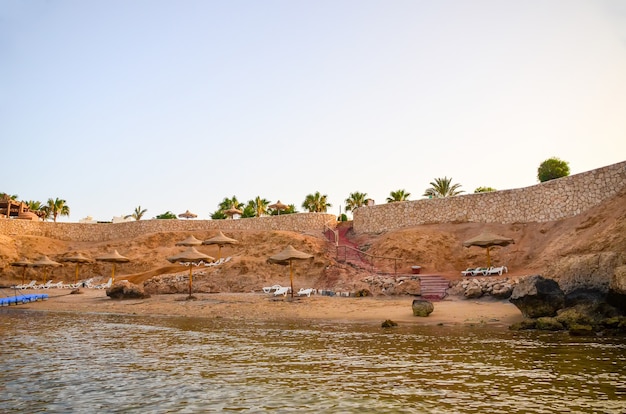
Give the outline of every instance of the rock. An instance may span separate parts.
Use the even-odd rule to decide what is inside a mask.
[[[398,325],[397,323],[391,320],[385,320],[381,325],[382,328],[389,328],[394,327]]]
[[[626,266],[620,266],[615,268],[615,270],[610,282],[608,295],[607,302],[614,306],[618,308],[623,312],[626,312]]]
[[[564,292],[559,287],[558,283],[551,279],[547,279],[539,275],[534,275],[519,282],[513,290],[509,301],[520,309],[523,316],[529,318],[550,317],[555,316],[558,310],[564,308],[565,298]]]
[[[361,289],[355,292],[355,294],[356,297],[368,297],[373,296],[373,295],[370,290],[366,289]]]
[[[416,280],[407,280],[395,286],[394,293],[400,295],[412,295],[417,296],[421,295],[421,285],[420,281]]]
[[[565,328],[556,318],[550,317],[541,317],[536,319],[536,329],[541,330],[554,331],[558,331],[565,330]]]
[[[148,298],[151,296],[146,293],[142,287],[131,283],[125,280],[121,280],[123,281],[116,282],[113,286],[106,290],[106,294],[112,299],[120,300],[123,299],[139,299]]]
[[[416,316],[426,317],[434,311],[434,305],[430,301],[423,299],[414,299],[412,305],[413,315]]]
[[[595,336],[595,333],[592,326],[590,325],[585,325],[575,324],[569,327],[569,334],[572,336]]]
[[[479,298],[483,296],[483,290],[481,286],[477,284],[475,284],[468,286],[468,287],[465,291],[464,296],[468,299],[474,299]]]
[[[501,299],[507,299],[511,296],[513,289],[514,288],[510,285],[506,284],[497,284],[493,286],[491,293],[491,294],[494,298]]]
[[[520,322],[514,324],[509,327],[510,330],[531,330],[536,329],[536,325],[537,321],[534,319],[530,319],[526,318]]]
[[[558,312],[556,319],[563,325],[568,328],[575,325],[594,325],[594,318],[591,314],[591,310],[589,306],[581,304],[577,306],[560,310]]]

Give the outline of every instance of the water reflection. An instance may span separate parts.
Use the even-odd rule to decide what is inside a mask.
[[[254,412],[265,411],[431,413],[533,412],[624,413],[626,409],[626,345],[613,338],[571,338],[565,334],[522,332],[486,327],[403,326],[390,330],[368,325],[336,325],[306,322],[262,323],[229,321],[221,319],[165,318],[110,315],[82,315],[11,310],[0,312],[0,410],[18,412],[62,412],[187,413],[233,411]]]

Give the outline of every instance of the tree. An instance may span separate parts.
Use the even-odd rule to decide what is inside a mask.
[[[483,186],[476,188],[474,191],[475,194],[478,193],[492,192],[497,191],[495,188],[489,187],[481,187]]]
[[[136,207],[133,213],[124,217],[126,219],[131,217],[137,221],[139,221],[147,211],[147,209],[141,209],[141,206],[137,206],[139,207]]]
[[[225,213],[221,210],[217,210],[210,215],[211,219],[216,220],[226,219],[227,217]]]
[[[269,201],[259,196],[258,196],[253,200],[248,201],[248,205],[247,206],[252,208],[254,211],[254,216],[259,217],[260,217],[267,214],[268,206],[270,203]]]
[[[238,201],[236,196],[231,197],[233,198],[224,198],[224,199],[219,205],[219,209],[222,211],[227,210],[232,208],[239,209],[244,206]]]
[[[546,160],[541,163],[538,169],[537,177],[540,182],[545,182],[550,180],[568,176],[570,175],[569,163],[560,159],[556,157],[553,157]]]
[[[164,213],[156,216],[156,219],[177,219],[177,216],[173,213],[170,211],[168,211]]]
[[[445,178],[437,178],[432,182],[430,183],[431,187],[426,190],[423,196],[427,196],[431,198],[439,198],[450,197],[458,195],[464,191],[458,189],[462,186],[459,184],[452,184],[452,178],[443,177]]]
[[[56,222],[58,216],[70,216],[70,209],[65,200],[57,198],[55,199],[49,198],[47,202],[47,212],[50,213],[45,216],[48,217],[52,216],[54,222]]]
[[[26,203],[30,211],[36,214],[40,219],[45,220],[48,216],[48,214],[44,208],[44,207],[40,201],[36,201],[30,200],[26,202]]]
[[[7,193],[1,192],[0,193],[0,199],[5,199],[16,200],[18,199],[18,195],[17,194],[11,195]]]
[[[321,195],[319,191],[314,194],[310,194],[306,196],[304,201],[301,207],[309,212],[326,212],[328,207],[333,206],[327,202],[327,195]]]
[[[403,189],[402,189],[395,191],[391,191],[389,197],[387,197],[387,203],[403,201],[407,201],[410,194]]]
[[[357,191],[357,192],[350,193],[349,197],[345,201],[346,204],[345,211],[352,211],[359,207],[366,205],[367,201],[367,193],[361,193]]]

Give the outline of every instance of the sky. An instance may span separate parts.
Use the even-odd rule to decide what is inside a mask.
[[[364,192],[378,204],[385,203],[391,191],[404,190],[416,201],[436,178],[449,177],[468,194],[482,186],[503,190],[537,185],[537,167],[552,156],[568,162],[573,175],[626,160],[626,2],[619,0],[297,0],[198,0],[0,0],[0,151],[3,171],[0,192],[15,194],[23,201],[62,198],[70,208],[70,216],[59,220],[76,222],[88,216],[103,221],[130,214],[140,205],[148,219],[171,210],[176,215],[188,210],[207,220],[224,198],[235,196],[243,202],[259,197],[300,207],[306,196],[319,191],[330,203],[329,213],[345,212],[345,200],[354,192]]]

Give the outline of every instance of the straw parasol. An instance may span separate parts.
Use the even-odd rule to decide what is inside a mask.
[[[94,260],[83,255],[79,251],[79,253],[69,256],[60,259],[61,262],[67,262],[74,263],[76,264],[75,269],[75,282],[73,283],[77,284],[78,282],[79,266],[84,263],[90,263]]]
[[[189,266],[189,298],[193,297],[192,296],[192,282],[193,278],[192,273],[192,266],[193,264],[197,265],[203,262],[211,262],[215,260],[214,258],[210,256],[200,252],[193,247],[188,247],[187,249],[180,253],[174,256],[168,257],[167,256],[167,260],[172,263],[177,263],[185,264]]]
[[[115,268],[117,263],[125,263],[130,261],[130,259],[121,255],[115,249],[114,252],[103,256],[97,257],[96,261],[108,262],[113,264],[112,269],[111,284],[115,283]]]
[[[178,217],[183,218],[189,219],[190,218],[196,218],[197,216],[196,214],[192,213],[188,210],[185,211],[185,212],[178,215]]]
[[[44,283],[46,283],[47,275],[46,269],[52,267],[56,267],[61,266],[61,264],[48,258],[45,254],[39,260],[35,261],[32,265],[34,267],[43,267],[44,269]]]
[[[33,265],[34,264],[25,258],[19,261],[10,263],[11,266],[18,267],[22,267],[22,285],[24,285],[25,281],[25,272],[27,267],[32,267]]]
[[[482,247],[486,248],[487,258],[487,267],[491,266],[490,252],[490,248],[494,246],[500,246],[504,247],[510,244],[514,244],[514,239],[488,232],[483,232],[477,236],[466,241],[463,244],[464,247],[468,247],[475,246]]]
[[[277,210],[279,215],[280,215],[280,211],[286,210],[288,207],[288,206],[280,202],[280,200],[278,200],[277,203],[267,206],[272,209]]]
[[[297,250],[290,245],[282,251],[272,256],[268,260],[268,262],[273,263],[290,266],[290,274],[291,296],[293,299],[293,263],[292,265],[293,260],[302,260],[309,259],[313,258],[313,255],[303,252]]]
[[[213,237],[202,242],[203,245],[214,245],[212,244],[218,245],[218,260],[221,259],[221,249],[223,245],[230,244],[237,244],[238,240],[230,238],[226,236],[220,230],[217,235]]]
[[[199,240],[192,235],[179,242],[175,243],[176,246],[184,246],[188,247],[201,245],[203,242]]]
[[[229,216],[232,219],[234,215],[239,214],[237,215],[242,215],[243,213],[243,211],[234,207],[232,207],[228,209],[223,211],[224,213],[225,214]]]

